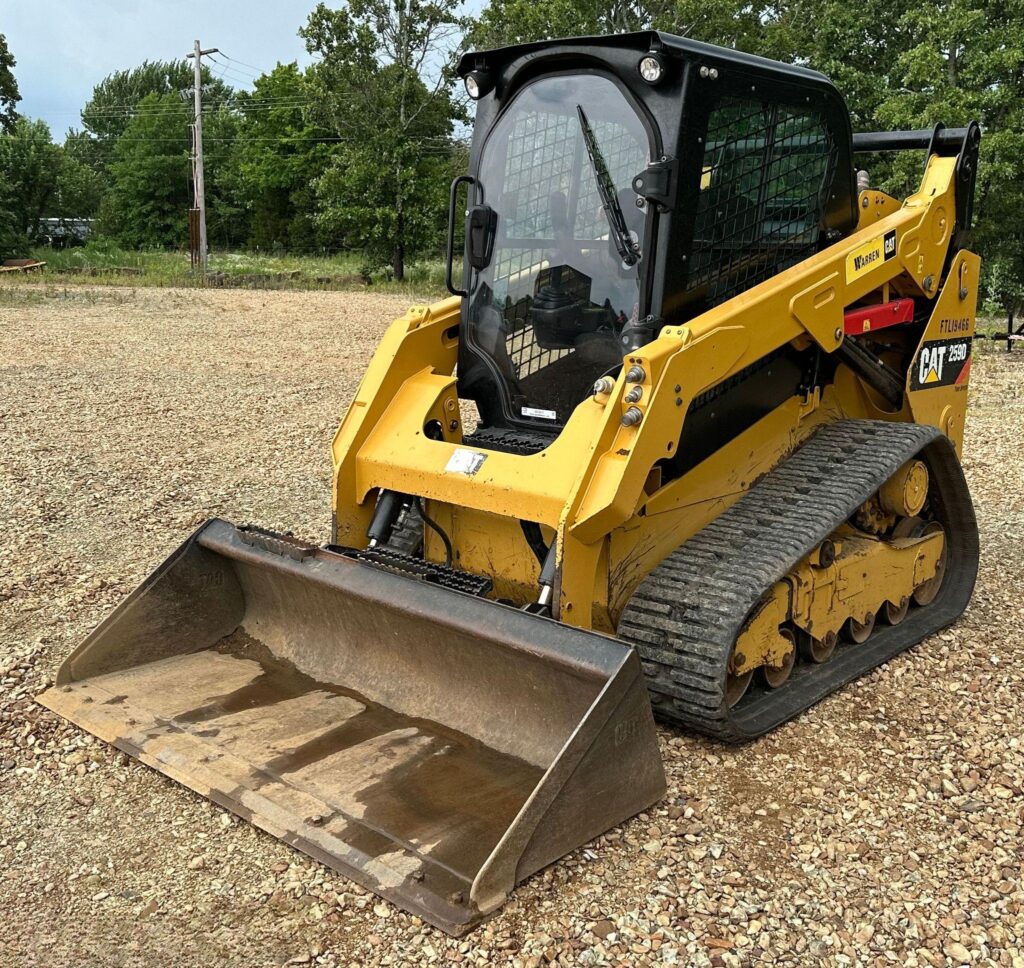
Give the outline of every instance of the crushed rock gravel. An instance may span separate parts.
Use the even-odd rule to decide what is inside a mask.
[[[965,463],[979,513],[984,551],[979,586],[963,620],[756,744],[732,750],[662,728],[659,734],[671,788],[664,802],[527,881],[494,919],[466,938],[453,940],[33,704],[71,648],[203,519],[217,514],[323,540],[329,527],[329,442],[378,337],[409,299],[368,294],[82,289],[0,301],[0,966],[76,966],[509,964],[514,965],[1024,965],[1024,673],[1024,357],[980,342],[975,363]]]

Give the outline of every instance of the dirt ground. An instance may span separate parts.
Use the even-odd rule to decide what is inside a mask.
[[[526,882],[496,918],[467,938],[455,942],[174,783],[68,726],[32,702],[76,643],[204,518],[216,515],[324,539],[329,528],[329,441],[378,337],[409,300],[365,294],[18,289],[0,293],[0,929],[0,966],[342,965],[454,962],[519,965],[988,964],[1024,966],[1022,835],[1024,820],[1024,357],[980,342],[974,367],[966,464],[980,519],[984,560],[974,600],[962,621],[756,744],[735,751],[661,729],[670,790],[663,803]]]

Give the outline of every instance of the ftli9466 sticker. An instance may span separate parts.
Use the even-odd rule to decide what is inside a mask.
[[[968,337],[926,341],[922,346],[912,366],[911,379],[911,390],[917,390],[958,385],[965,385],[970,368],[972,339]]]

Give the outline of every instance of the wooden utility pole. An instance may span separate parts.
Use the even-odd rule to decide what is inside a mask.
[[[194,172],[195,206],[198,216],[198,233],[199,265],[204,276],[207,270],[208,258],[207,228],[206,223],[202,119],[202,81],[201,60],[203,56],[220,52],[215,48],[203,50],[198,39],[194,43],[194,51],[187,56],[194,59],[194,109],[195,113],[193,166]]]

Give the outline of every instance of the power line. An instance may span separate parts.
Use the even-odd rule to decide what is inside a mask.
[[[329,143],[354,143],[365,144],[365,139],[354,137],[330,136],[293,136],[286,134],[274,137],[256,137],[248,136],[226,137],[204,137],[204,143],[258,144]],[[450,149],[467,147],[467,143],[458,139],[448,139],[442,136],[416,137],[415,144],[425,146],[419,150],[423,153],[442,153]],[[185,141],[186,135],[184,131],[180,137],[140,136],[122,135],[117,138],[117,142],[136,143],[179,143]],[[0,145],[5,141],[20,141],[33,142],[38,140],[28,136],[11,134],[12,135],[0,135]],[[41,143],[58,146],[54,141]]]
[[[253,73],[252,71],[246,70],[236,66],[232,63],[227,63],[233,59],[228,58],[227,61],[223,61],[218,58],[214,58],[214,61],[220,66],[238,76],[254,80],[258,79],[263,76],[262,72]]]
[[[228,55],[221,50],[221,55],[229,60],[242,66],[258,72],[262,75],[269,73],[254,66],[241,61]]]
[[[207,103],[203,105],[202,111],[205,116],[234,111],[239,114],[260,113],[267,113],[278,110],[285,111],[298,110],[316,105],[317,101],[306,99],[297,99],[293,101],[284,100],[273,103],[245,103],[225,102]],[[90,112],[82,111],[78,116],[83,123],[101,121],[130,121],[136,118],[148,118],[175,117],[179,106],[183,116],[190,117],[187,104],[167,105],[153,109],[130,111],[106,112]],[[71,112],[59,115],[65,117],[76,117]]]
[[[246,75],[236,69],[226,62],[222,62],[216,58],[211,58],[220,68],[220,75],[222,78],[228,73],[232,76],[228,78],[236,83],[251,85],[253,81],[258,79],[258,75]]]
[[[277,110],[290,111],[312,106],[316,103],[308,100],[299,102],[285,103],[273,105],[203,105],[203,115],[213,115],[235,111],[240,114],[253,112],[257,113],[270,112]],[[151,111],[128,112],[113,114],[85,114],[81,116],[91,121],[106,121],[131,120],[135,118],[158,118],[163,116],[174,117],[178,114],[176,105],[174,110],[169,107],[163,110]],[[186,105],[180,105],[182,116],[191,116]]]
[[[203,112],[209,112],[224,108],[240,110],[271,110],[278,107],[312,106],[322,102],[307,95],[285,95],[253,97],[243,90],[232,97],[216,100],[204,101]],[[183,110],[189,107],[188,102],[183,99],[178,103],[172,104],[159,103],[142,106],[140,102],[103,105],[102,109],[89,109],[88,105],[79,111],[51,112],[52,116],[67,117],[87,117],[91,119],[112,119],[159,115],[166,113],[180,105]],[[341,103],[355,103],[354,99],[341,99]]]
[[[225,71],[223,66],[219,72],[215,71],[213,73],[216,78],[223,80],[230,80],[225,77]]]
[[[272,97],[248,98],[244,92],[240,92],[240,98],[206,101],[203,108],[242,107],[296,103],[309,104],[318,103],[307,95],[281,95]],[[159,113],[177,105],[168,105],[152,104],[142,108],[138,104],[104,106],[101,111],[90,111],[87,107],[78,112],[61,112],[62,116],[72,116],[76,114],[87,114],[91,117],[109,117],[147,113]],[[183,99],[180,103],[183,108],[189,106]]]

